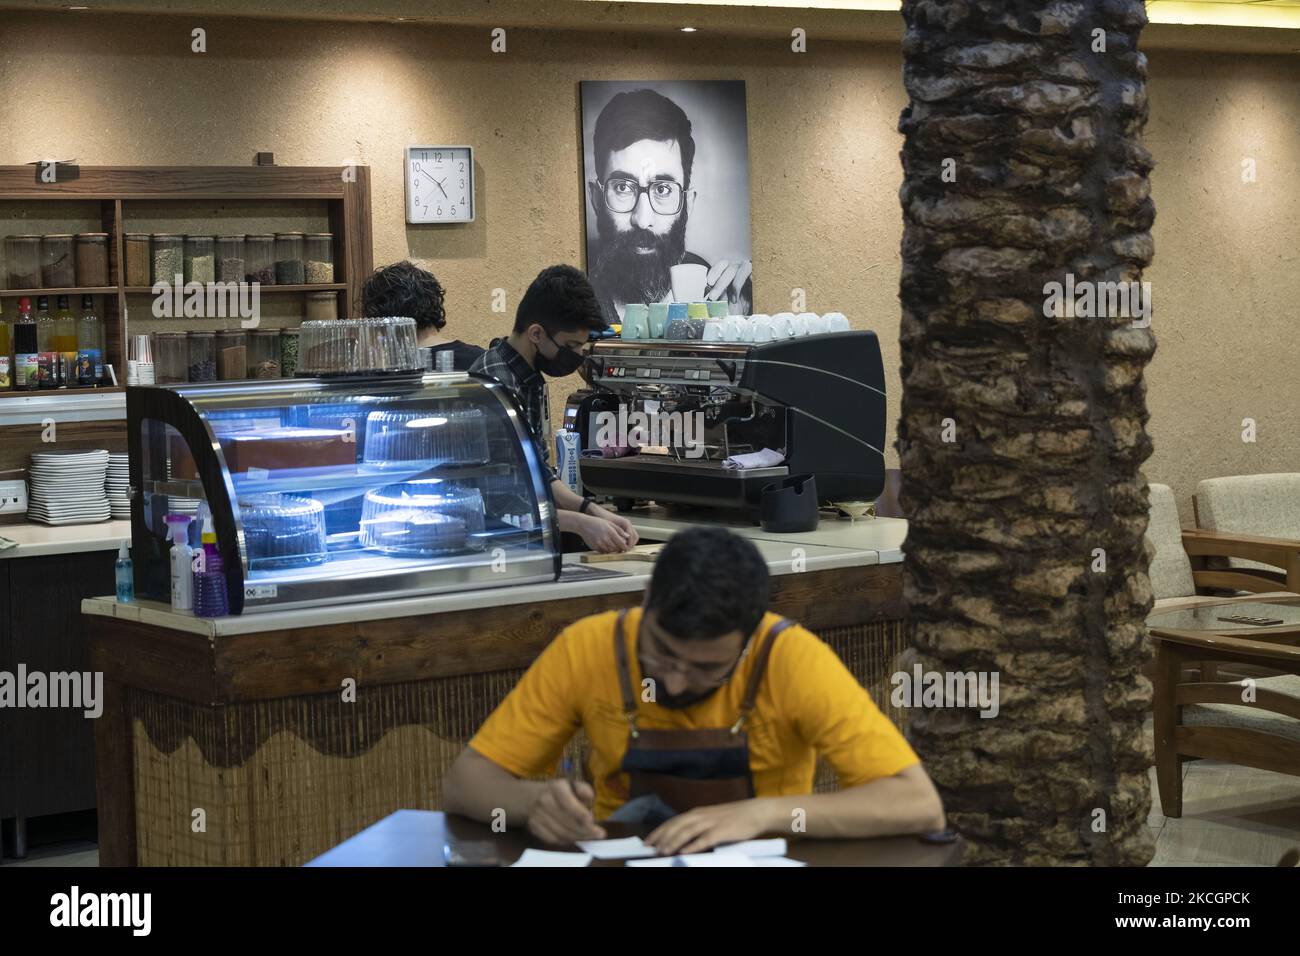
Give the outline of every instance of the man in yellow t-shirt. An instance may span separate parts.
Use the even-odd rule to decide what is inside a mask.
[[[649,800],[667,819],[645,839],[662,853],[695,852],[719,844],[793,829],[810,837],[861,837],[942,830],[945,824],[940,798],[914,751],[826,644],[803,628],[767,611],[768,569],[754,544],[720,528],[696,528],[675,535],[659,555],[643,607],[585,617],[564,630],[545,650],[458,757],[445,782],[445,809],[488,822],[501,809],[508,827],[525,824],[537,837],[557,845],[606,835],[599,822]],[[556,773],[564,746],[580,726],[590,740],[590,784],[564,779],[533,779]],[[816,756],[826,757],[839,775],[839,791],[811,794]]]

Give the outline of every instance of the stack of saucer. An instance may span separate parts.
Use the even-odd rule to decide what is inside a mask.
[[[111,517],[115,519],[125,519],[130,517],[130,503],[128,495],[129,475],[129,456],[125,453],[109,453],[106,483],[106,491],[111,511]]]
[[[109,454],[105,449],[60,452],[34,452],[31,456],[29,496],[27,515],[29,519],[52,525],[87,523],[108,520],[111,510],[105,491]]]

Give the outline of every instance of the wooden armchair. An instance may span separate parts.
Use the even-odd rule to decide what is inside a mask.
[[[1280,587],[1294,591],[1300,581],[1300,473],[1276,473],[1220,477],[1200,481],[1192,500],[1197,527],[1208,534],[1230,536],[1241,543],[1238,553],[1221,559],[1216,552],[1204,552],[1199,566],[1209,573],[1205,577],[1209,586],[1254,591]]]
[[[1182,530],[1175,500],[1170,486],[1152,483],[1150,488],[1150,512],[1147,537],[1155,551],[1149,567],[1156,611],[1229,600],[1245,602],[1276,596],[1300,594],[1300,541],[1267,538],[1219,530]],[[1269,565],[1272,569],[1262,569],[1257,566],[1216,568],[1210,566],[1214,558],[1222,562],[1250,560]],[[1215,589],[1227,590],[1227,594],[1216,596],[1207,592]],[[1232,597],[1237,590],[1251,592],[1247,597]]]
[[[1300,645],[1300,630],[1294,627],[1251,630],[1249,638],[1208,633],[1158,629],[1151,632],[1156,649],[1153,708],[1157,781],[1163,813],[1171,818],[1182,816],[1182,765],[1187,758],[1206,758],[1300,776]],[[1205,662],[1254,665],[1276,674],[1247,682],[1204,681],[1193,666]],[[1253,703],[1244,700],[1248,686],[1254,693]]]

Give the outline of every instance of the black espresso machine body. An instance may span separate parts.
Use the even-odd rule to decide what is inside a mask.
[[[641,500],[755,510],[763,487],[789,475],[814,474],[820,500],[875,500],[884,486],[885,390],[879,342],[874,332],[846,332],[815,335],[762,344],[661,340],[606,340],[592,345],[591,389],[571,395],[565,425],[579,432],[582,448],[595,448],[597,415],[618,414],[618,408],[702,414],[706,427],[703,454],[669,448],[617,458],[583,457],[579,467],[585,493],[610,496],[622,507]],[[775,466],[733,469],[721,466],[724,458],[766,448],[785,450],[785,461]]]

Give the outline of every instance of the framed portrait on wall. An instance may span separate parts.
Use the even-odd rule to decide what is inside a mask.
[[[746,98],[744,81],[582,81],[580,85],[583,143],[586,268],[609,322],[620,322],[625,303],[726,300],[730,314],[750,314],[753,298]]]

